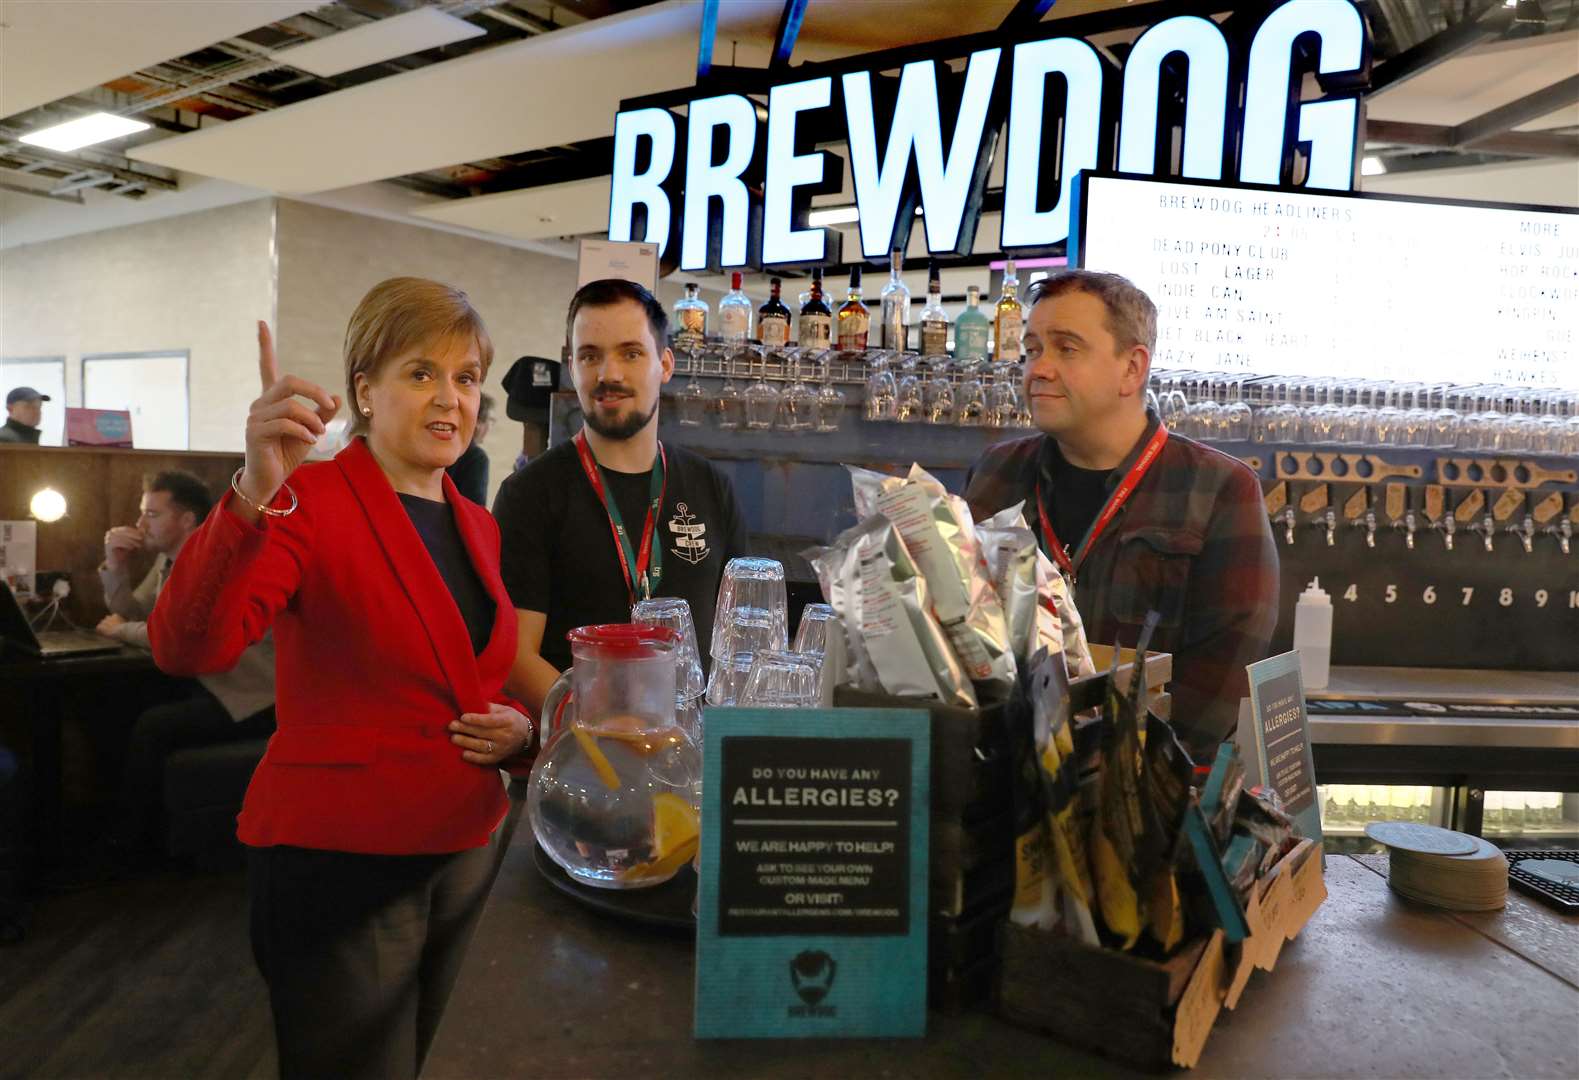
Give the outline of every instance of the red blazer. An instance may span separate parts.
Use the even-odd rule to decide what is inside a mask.
[[[459,495],[447,475],[443,487],[475,569],[497,605],[492,634],[484,651],[475,657],[460,611],[393,489],[360,437],[328,462],[304,464],[288,480],[300,499],[295,513],[248,526],[230,510],[230,492],[186,542],[148,623],[157,666],[171,674],[192,675],[226,670],[272,626],[276,646],[277,730],[250,783],[239,819],[239,839],[251,846],[283,845],[372,854],[442,854],[484,845],[507,809],[507,799],[498,769],[465,763],[446,726],[464,712],[486,712],[489,701],[510,703],[501,690],[516,653],[517,626],[514,608],[499,576],[500,531],[488,511]]]

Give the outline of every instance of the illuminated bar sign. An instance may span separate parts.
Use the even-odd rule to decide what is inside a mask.
[[[839,159],[816,144],[847,144],[864,259],[877,259],[906,246],[918,208],[924,217],[928,249],[933,255],[965,255],[972,250],[988,171],[1001,130],[1007,129],[1000,249],[1027,254],[1067,239],[1071,182],[1084,169],[1276,185],[1294,184],[1297,157],[1304,160],[1304,187],[1350,190],[1358,151],[1360,96],[1369,76],[1369,42],[1363,17],[1351,0],[1287,0],[1256,20],[1233,15],[1221,25],[1198,15],[1177,15],[1148,28],[1135,42],[1121,71],[1089,41],[1067,36],[1043,37],[969,51],[958,43],[940,42],[927,58],[904,63],[895,77],[842,60],[838,72],[771,86],[764,121],[759,104],[737,92],[690,100],[684,117],[659,106],[627,109],[616,116],[609,238],[679,246],[679,267],[689,270],[840,262],[837,234],[805,225],[811,197],[843,190]],[[1301,101],[1305,76],[1313,75],[1326,93],[1319,100]],[[1174,128],[1182,129],[1182,144],[1175,154]],[[957,72],[944,61],[963,60]]]

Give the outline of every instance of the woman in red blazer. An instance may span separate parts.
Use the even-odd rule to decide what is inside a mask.
[[[462,293],[434,282],[400,277],[373,288],[351,319],[344,350],[356,438],[330,462],[302,464],[341,401],[305,379],[279,376],[268,327],[258,324],[263,394],[253,403],[246,430],[246,464],[205,524],[184,546],[149,623],[153,653],[162,670],[186,675],[225,670],[272,626],[277,650],[277,731],[251,781],[239,820],[239,838],[248,846],[253,950],[270,991],[282,1075],[414,1076],[421,1066],[493,876],[492,838],[508,807],[499,768],[519,765],[533,735],[530,720],[501,692],[516,652],[516,615],[498,574],[500,534],[489,512],[460,496],[444,471],[469,444],[492,349],[483,324]]]

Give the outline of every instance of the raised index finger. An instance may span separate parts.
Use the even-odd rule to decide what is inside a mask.
[[[262,388],[266,391],[279,380],[278,364],[271,332],[266,321],[258,320],[259,365]]]

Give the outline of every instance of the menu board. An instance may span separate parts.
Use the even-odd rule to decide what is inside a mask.
[[[1327,192],[1292,192],[1262,187],[1122,178],[1082,175],[1071,231],[1071,265],[1124,275],[1148,293],[1159,308],[1156,368],[1454,383],[1579,388],[1579,211]]]

